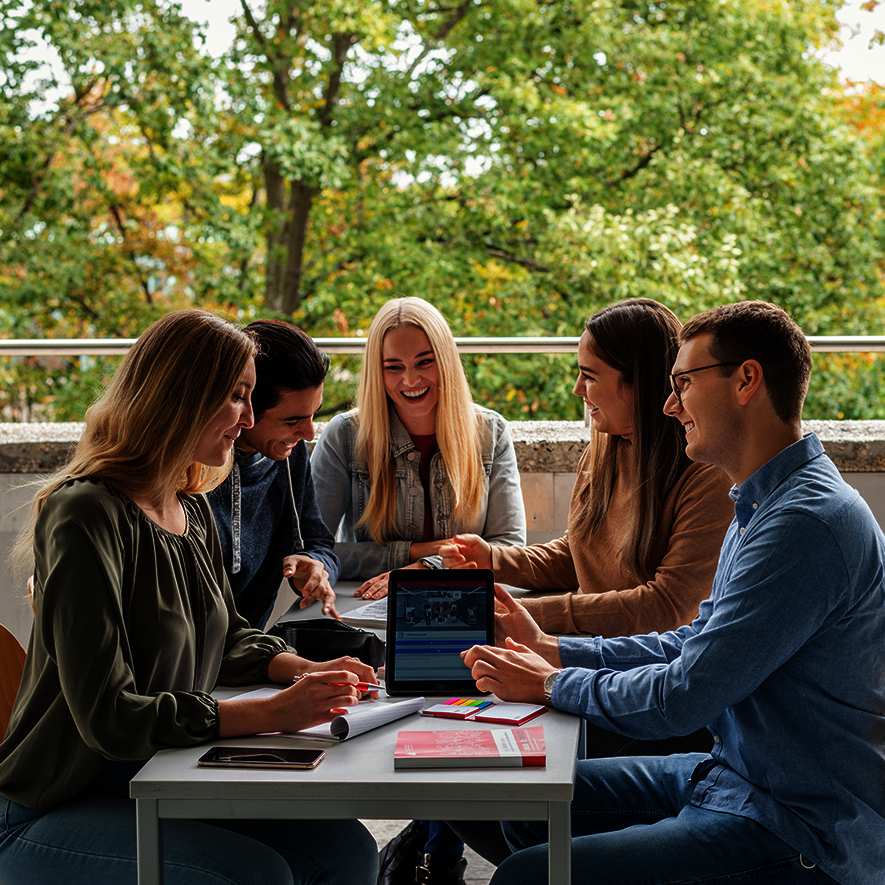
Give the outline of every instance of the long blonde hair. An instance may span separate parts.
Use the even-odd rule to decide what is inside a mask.
[[[389,404],[383,381],[383,339],[390,330],[412,325],[426,334],[434,353],[439,373],[439,401],[436,417],[436,438],[452,490],[453,514],[456,519],[468,521],[475,518],[481,509],[485,493],[481,451],[481,418],[472,400],[469,387],[450,327],[441,313],[425,300],[414,296],[389,300],[377,313],[369,329],[364,363],[357,395],[357,449],[369,475],[370,491],[365,509],[357,525],[367,526],[375,543],[387,543],[395,537],[395,467],[391,454]]]
[[[150,326],[129,351],[102,396],[86,411],[84,431],[70,461],[41,485],[33,500],[29,520],[15,544],[12,561],[21,565],[29,558],[35,521],[48,496],[68,480],[89,476],[103,479],[131,496],[161,497],[170,492],[194,493],[208,490],[224,480],[230,468],[230,458],[224,467],[206,467],[192,459],[202,432],[231,395],[256,350],[251,338],[227,321],[202,309],[175,310]]]

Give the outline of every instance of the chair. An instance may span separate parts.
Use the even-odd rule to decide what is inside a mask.
[[[14,702],[21,682],[26,654],[24,649],[14,635],[4,626],[0,623],[0,740],[5,735]]]

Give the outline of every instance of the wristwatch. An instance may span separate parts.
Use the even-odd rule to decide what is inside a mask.
[[[545,678],[543,687],[545,698],[549,704],[552,700],[552,694],[555,682],[562,670],[555,670]]]

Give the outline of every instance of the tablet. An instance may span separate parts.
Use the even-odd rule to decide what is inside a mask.
[[[483,569],[443,570],[419,569],[398,569],[390,572],[387,615],[386,688],[390,695],[427,696],[478,692],[468,668],[460,657],[461,652],[475,645],[494,644],[494,596],[492,571]]]

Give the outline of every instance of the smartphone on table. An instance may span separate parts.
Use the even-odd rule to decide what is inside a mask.
[[[223,747],[217,746],[209,749],[198,761],[198,765],[205,767],[280,769],[312,769],[325,757],[324,750],[265,747]]]

